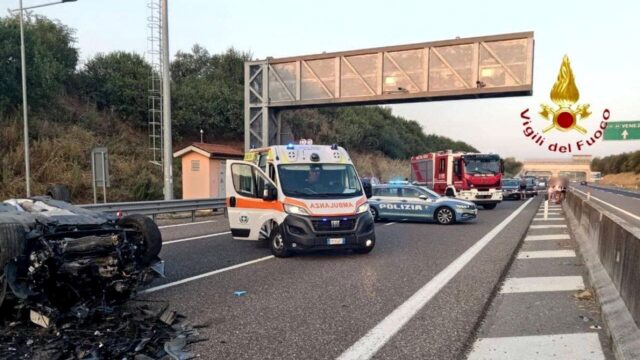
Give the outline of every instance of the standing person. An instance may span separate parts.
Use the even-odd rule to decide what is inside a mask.
[[[526,179],[520,179],[519,185],[520,199],[521,200],[525,200],[526,198],[526,188],[527,184],[526,183]]]

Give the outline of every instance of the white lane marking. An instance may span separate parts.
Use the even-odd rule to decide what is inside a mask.
[[[236,269],[260,262],[274,258],[274,255],[264,257],[231,266],[213,271],[205,273],[173,282],[161,285],[144,290],[138,293],[143,294],[155,292],[161,290],[179,285],[190,282],[200,279],[218,274],[224,272]]]
[[[556,228],[567,228],[567,225],[565,224],[561,224],[563,225],[532,225],[528,228],[533,229],[539,229]]]
[[[217,233],[198,236],[194,237],[179,239],[162,242],[163,246],[166,245],[183,242],[208,238],[216,237],[229,234],[232,232],[228,231],[227,232]]]
[[[454,277],[492,240],[517,216],[521,213],[524,208],[531,203],[532,199],[529,199],[511,214],[468,249],[428,282],[408,299],[394,310],[366,334],[338,357],[337,360],[350,360],[355,359],[364,360],[372,357],[446,285]]]
[[[592,195],[589,197],[594,200],[598,201],[604,204],[625,214],[638,220],[640,220],[640,216],[635,215],[625,210],[611,204],[596,197]],[[574,190],[581,193],[586,196],[588,195],[584,192],[574,188]]]
[[[504,294],[507,293],[518,293],[541,292],[568,291],[572,291],[585,289],[582,276],[557,276],[555,277],[536,277],[508,278],[506,279],[500,292]]]
[[[476,341],[467,360],[510,360],[514,359],[525,360],[570,359],[598,360],[605,359],[597,333],[576,333],[572,334],[563,334],[528,336],[522,336],[491,338],[481,338]]]
[[[543,235],[527,235],[524,240],[527,241],[552,240],[566,240],[570,239],[570,235],[568,234],[545,234]]]
[[[530,259],[551,258],[565,258],[576,257],[575,251],[571,250],[543,250],[539,251],[522,251],[517,255],[517,259]]]
[[[396,224],[396,222],[392,222],[384,224],[384,226],[388,226]]]
[[[208,223],[213,223],[217,221],[218,220],[206,220],[208,221],[193,222],[177,224],[167,225],[159,226],[160,229],[175,227],[187,226],[192,225],[196,225]]]
[[[563,217],[556,217],[552,218],[550,217],[546,219],[544,219],[544,217],[537,217],[532,220],[534,221],[563,221],[566,219]]]

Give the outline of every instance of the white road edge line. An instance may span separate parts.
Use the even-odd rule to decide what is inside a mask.
[[[171,287],[194,281],[200,279],[218,274],[224,272],[243,267],[260,262],[274,258],[274,255],[264,257],[231,266],[213,271],[205,273],[173,282],[161,285],[144,290],[138,293],[143,294],[151,293]]]
[[[640,216],[637,216],[625,210],[611,204],[596,197],[592,195],[591,196],[590,198],[600,202],[613,208],[621,212],[638,220],[640,220]],[[584,192],[575,188],[574,189],[574,190],[581,193],[587,197],[587,193]]]
[[[354,359],[363,360],[371,358],[409,321],[454,277],[499,233],[534,199],[531,198],[474,244],[403,303],[394,310],[366,334],[338,357],[337,360],[350,360]]]
[[[232,232],[228,231],[226,232],[210,234],[199,236],[187,238],[172,240],[166,241],[162,243],[163,246],[172,244],[177,243],[189,241],[201,239],[215,237],[229,234]]]
[[[216,220],[206,220],[208,221],[193,222],[177,224],[166,225],[158,226],[159,229],[169,228],[174,227],[178,227],[191,225],[195,225],[208,223],[212,223],[218,221]]]

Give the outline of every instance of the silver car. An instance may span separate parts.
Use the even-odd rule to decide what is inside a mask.
[[[375,220],[383,219],[396,220],[413,220],[432,221],[441,224],[449,224],[471,220],[476,218],[478,209],[474,203],[467,201],[445,197],[439,195],[426,187],[407,184],[385,184],[373,186],[373,195],[369,200],[370,210]]]

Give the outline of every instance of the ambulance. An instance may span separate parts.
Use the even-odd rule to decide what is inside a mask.
[[[299,144],[279,145],[250,150],[243,161],[226,161],[226,189],[227,215],[233,239],[239,240],[266,241],[272,253],[277,257],[287,257],[295,252],[328,249],[352,249],[355,253],[367,254],[375,247],[374,220],[369,210],[368,199],[371,195],[371,185],[362,183],[348,154],[343,148],[336,145],[315,145],[309,140],[303,140]]]

